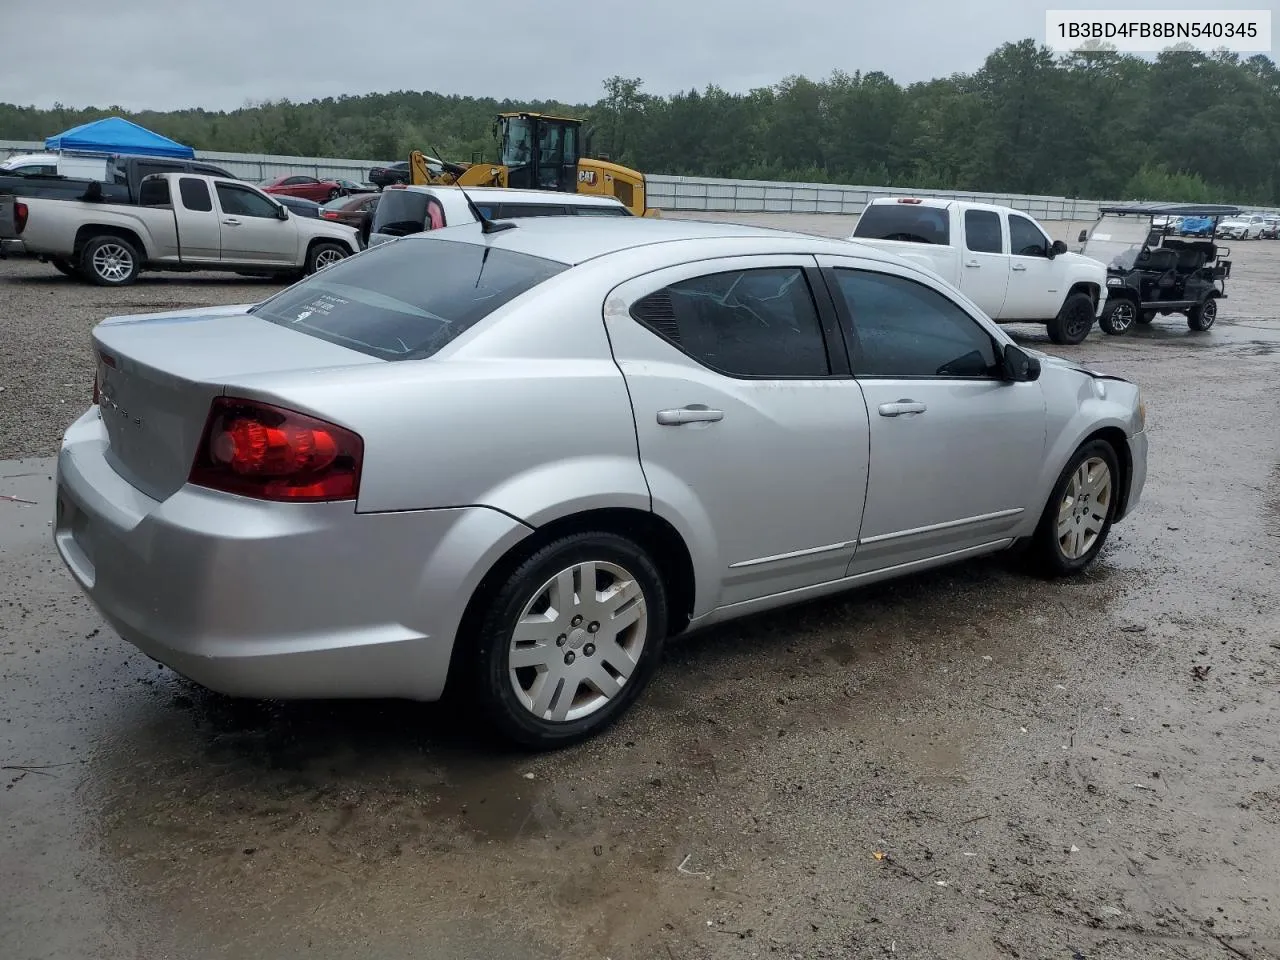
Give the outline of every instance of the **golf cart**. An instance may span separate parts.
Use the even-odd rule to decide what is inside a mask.
[[[1080,232],[1081,253],[1107,264],[1107,301],[1098,323],[1105,334],[1124,335],[1135,323],[1148,324],[1158,315],[1183,314],[1191,330],[1208,331],[1216,320],[1216,300],[1225,297],[1225,280],[1230,274],[1229,250],[1214,243],[1213,232],[1219,220],[1240,214],[1235,206],[1158,203],[1101,206],[1099,219],[1090,230]],[[1213,225],[1207,238],[1186,238],[1177,236],[1172,225],[1175,218],[1208,218]]]

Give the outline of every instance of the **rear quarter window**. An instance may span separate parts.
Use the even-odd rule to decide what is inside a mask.
[[[921,205],[892,203],[894,204],[874,204],[866,207],[854,231],[854,237],[940,245],[950,245],[950,213],[948,209]]]
[[[318,272],[251,309],[250,313],[267,321],[389,361],[427,358],[503,305],[569,268],[564,263],[479,245],[424,237],[384,244]]]

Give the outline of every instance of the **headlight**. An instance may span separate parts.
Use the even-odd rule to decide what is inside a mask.
[[[1119,287],[1123,285],[1123,279],[1119,277],[1109,277],[1106,282],[1108,287],[1113,286]]]

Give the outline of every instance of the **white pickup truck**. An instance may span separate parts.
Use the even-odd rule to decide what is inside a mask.
[[[105,286],[122,286],[133,282],[141,270],[219,271],[288,276],[313,272],[360,250],[356,228],[322,219],[296,216],[274,198],[245,183],[227,178],[183,172],[155,174],[140,180],[136,204],[85,200],[0,195],[0,241],[19,241],[26,253],[48,261],[65,274]]]
[[[1068,251],[1064,241],[1051,241],[1046,231],[1030,216],[1008,207],[968,202],[904,197],[874,199],[863,211],[849,239],[894,252],[931,269],[977,304],[990,318],[1001,323],[1026,322],[1045,323],[1050,339],[1057,344],[1078,344],[1087,337],[1104,305],[1106,294],[1106,266],[1100,262]]]

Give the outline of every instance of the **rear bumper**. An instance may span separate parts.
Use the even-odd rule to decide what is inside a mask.
[[[1119,520],[1131,515],[1140,502],[1146,479],[1147,473],[1148,439],[1146,433],[1142,431],[1128,438],[1128,449],[1131,468],[1124,512],[1115,519]]]
[[[338,698],[383,697],[434,700],[442,694],[455,636],[464,608],[484,572],[529,530],[504,514],[482,507],[413,511],[391,514],[357,514],[351,504],[273,504],[186,486],[163,502],[151,499],[125,481],[105,460],[105,433],[95,406],[68,429],[57,461],[55,544],[68,569],[108,622],[127,642],[197,683],[228,695],[266,698]]]
[[[23,257],[30,256],[25,247],[23,241],[16,239],[0,239],[0,259],[6,259],[16,257]]]

